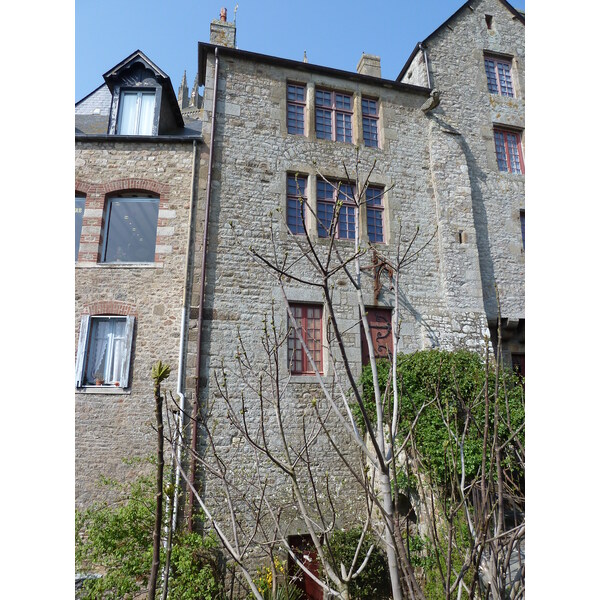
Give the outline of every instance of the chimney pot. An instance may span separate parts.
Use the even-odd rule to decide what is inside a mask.
[[[220,11],[220,20],[224,22],[228,21],[227,20],[227,10],[224,6]]]

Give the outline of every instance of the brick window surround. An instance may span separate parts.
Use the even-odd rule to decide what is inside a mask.
[[[521,140],[521,135],[518,131],[499,128],[494,128],[494,140],[498,169],[502,172],[506,172],[518,174],[525,174]]]
[[[103,241],[102,262],[110,263],[121,262],[154,262],[155,254],[159,204],[159,198],[144,193],[135,193],[121,194],[107,198]]]
[[[485,56],[485,68],[487,80],[487,84],[489,93],[509,97],[514,97],[514,90],[512,80],[512,60],[489,56]]]
[[[78,195],[76,192],[75,199],[75,261],[79,260],[78,259],[80,242],[83,223],[83,219],[85,208],[85,202],[86,198],[84,194],[79,193]]]
[[[306,98],[306,86],[303,84],[287,83],[287,133],[297,135],[305,135],[305,120]]]
[[[318,233],[319,237],[328,237],[331,230],[332,235],[339,239],[354,239],[356,224],[356,205],[354,201],[354,188],[353,184],[338,182],[335,186],[321,179],[317,179],[317,211]],[[337,206],[339,211],[335,228],[331,229]]]
[[[290,309],[302,333],[302,337],[310,353],[319,372],[323,372],[322,323],[322,306],[311,304],[290,304]],[[293,325],[291,320],[288,316],[288,365],[292,374],[310,374],[314,372],[307,355],[304,350],[296,330]]]
[[[103,233],[105,226],[107,204],[110,197],[135,191],[141,194],[145,193],[151,196],[159,196],[159,208],[154,263],[160,265],[171,251],[171,235],[166,227],[169,223],[172,216],[168,215],[169,203],[169,186],[156,181],[142,178],[125,178],[102,183],[94,183],[77,180],[75,187],[76,196],[86,195],[85,211],[83,217],[78,259],[79,266],[83,266],[100,263],[103,245]]]
[[[132,352],[133,333],[137,311],[135,306],[123,302],[107,300],[95,302],[84,307],[81,320],[76,366],[76,387],[94,386],[103,388],[122,389],[128,387]]]
[[[363,138],[365,146],[372,147],[378,147],[378,104],[377,100],[363,97],[361,101],[362,109]]]
[[[315,129],[317,138],[352,143],[353,139],[352,125],[353,105],[353,99],[351,95],[329,90],[315,89]]]
[[[301,235],[305,233],[303,222],[303,216],[306,220],[306,213],[305,208],[307,199],[306,195],[307,177],[305,176],[287,174],[286,222],[289,230],[292,234]]]

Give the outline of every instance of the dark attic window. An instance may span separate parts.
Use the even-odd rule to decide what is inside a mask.
[[[492,25],[493,17],[492,15],[485,15],[485,19],[488,31],[492,29]]]

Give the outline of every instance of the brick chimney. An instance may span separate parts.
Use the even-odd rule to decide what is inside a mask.
[[[220,12],[220,19],[212,21],[210,27],[210,43],[217,45],[235,48],[236,38],[236,28],[235,23],[227,22],[227,8],[222,8]]]
[[[357,73],[376,77],[381,78],[381,64],[380,57],[378,56],[363,53],[357,66]]]

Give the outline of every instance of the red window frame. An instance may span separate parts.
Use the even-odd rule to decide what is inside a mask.
[[[290,304],[290,308],[302,332],[302,336],[312,356],[319,373],[323,373],[322,317],[323,309],[321,305],[315,304]],[[288,315],[288,363],[291,374],[311,374],[315,373],[301,344],[296,331]]]
[[[385,188],[377,186],[369,186],[366,191],[367,229],[368,240],[372,243],[385,243],[384,212],[383,196]]]
[[[487,55],[484,58],[488,90],[492,94],[510,97],[515,97],[512,73],[512,61],[509,59],[504,59]]]
[[[366,147],[379,147],[378,120],[378,100],[371,98],[363,97],[361,103],[362,111],[363,133],[363,140]],[[365,124],[369,125],[370,136],[365,135]]]
[[[325,139],[347,143],[353,143],[354,135],[352,119],[353,111],[353,98],[352,94],[320,88],[315,89],[315,130],[317,139]],[[331,131],[329,134],[325,131],[321,132],[319,126],[319,111],[330,114],[330,121]],[[342,117],[342,128],[344,132],[343,136],[338,136],[338,116]],[[330,94],[330,102],[319,101],[319,94]],[[349,140],[348,140],[345,131],[346,118],[349,118],[350,128]],[[342,104],[347,101],[349,108],[347,108]]]
[[[357,205],[353,202],[355,189],[353,184],[348,182],[337,182],[335,186],[330,184],[324,180],[319,178],[317,181],[317,220],[318,236],[321,238],[328,237],[328,229],[324,225],[331,222],[334,217],[336,204],[341,201],[338,218],[334,235],[335,239],[354,240],[357,226]]]
[[[498,167],[500,171],[519,174],[525,174],[525,170],[522,149],[521,134],[514,130],[498,128],[494,128],[494,141]]]
[[[288,134],[295,135],[305,135],[306,127],[306,84],[288,82],[286,88],[286,93],[287,105],[286,110],[287,130]],[[291,121],[298,122],[297,115],[291,120],[290,118],[292,111],[289,109],[292,107],[302,111],[302,126],[301,131],[298,125],[290,125]],[[302,100],[297,99],[299,90],[302,90]]]
[[[367,319],[374,348],[374,352],[375,358],[392,358],[393,352],[392,308],[367,308]],[[369,364],[370,360],[366,336],[361,319],[361,354],[363,366]]]
[[[302,218],[306,218],[305,206],[306,202],[307,176],[287,174],[286,225],[290,232],[295,235],[303,235],[305,232],[302,223]]]

